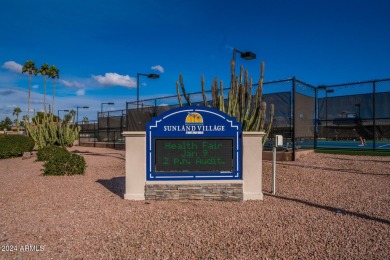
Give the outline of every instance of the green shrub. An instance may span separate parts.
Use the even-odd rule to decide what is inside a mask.
[[[34,140],[30,137],[21,135],[4,135],[0,136],[0,159],[8,158],[13,157],[17,157],[23,155],[24,152],[31,152],[33,149],[35,144]]]
[[[37,160],[40,161],[48,161],[56,155],[56,154],[61,153],[68,153],[68,151],[64,148],[60,146],[56,146],[52,145],[53,146],[48,146],[38,149],[37,156]]]
[[[84,157],[79,155],[67,152],[65,153],[60,152],[55,154],[52,158],[44,164],[44,175],[69,175],[82,174],[85,172],[86,164]]]

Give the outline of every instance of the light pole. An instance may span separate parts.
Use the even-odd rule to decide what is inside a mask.
[[[137,73],[137,111],[139,107],[139,79],[140,76],[146,76],[151,79],[157,79],[161,76],[157,74],[149,74]]]
[[[328,103],[327,99],[328,97],[328,93],[334,93],[334,89],[329,89],[328,91],[326,86],[319,86],[318,89],[325,90],[325,118],[326,128],[325,126],[326,132],[326,139],[327,141],[328,133],[328,127],[327,129],[328,123]]]
[[[60,111],[69,112],[69,110],[58,110],[58,118],[60,118],[59,113]]]
[[[78,109],[80,108],[85,109],[89,109],[89,106],[85,106],[79,107],[77,105],[76,118],[76,122],[78,125]]]
[[[101,113],[103,113],[103,105],[105,104],[110,105],[114,105],[114,102],[103,102],[105,103],[101,103]]]
[[[249,60],[256,59],[256,54],[250,51],[244,52],[238,50],[233,48],[233,59],[235,62],[236,52],[237,52],[241,54],[241,58],[246,59],[244,60]]]

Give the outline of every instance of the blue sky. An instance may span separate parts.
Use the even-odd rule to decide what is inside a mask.
[[[28,76],[20,74],[20,65],[31,59],[39,66],[45,63],[57,66],[60,71],[60,78],[57,84],[55,112],[59,109],[74,109],[78,106],[90,106],[89,110],[79,110],[79,117],[87,116],[91,121],[96,118],[102,102],[115,102],[114,106],[105,105],[104,110],[124,109],[126,101],[136,101],[136,73],[159,73],[161,78],[153,80],[140,76],[140,91],[141,99],[175,94],[175,84],[181,72],[188,92],[200,91],[200,78],[204,74],[208,90],[214,77],[224,80],[225,86],[229,86],[230,61],[232,57],[232,48],[256,53],[257,60],[245,61],[237,57],[237,65],[244,65],[254,80],[258,81],[260,62],[265,61],[265,82],[294,77],[313,85],[332,84],[390,77],[390,1],[382,0],[337,0],[316,1],[280,0],[271,1],[255,0],[232,1],[228,0],[165,1],[151,0],[136,1],[128,0],[79,0],[20,0],[16,1],[2,1],[0,12],[0,121],[7,116],[12,117],[13,108],[19,106],[27,115],[27,100]],[[31,107],[37,111],[43,110],[43,76],[33,77]],[[50,101],[52,82],[48,80],[47,94]]]

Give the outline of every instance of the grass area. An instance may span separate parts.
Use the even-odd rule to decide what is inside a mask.
[[[352,155],[372,156],[390,156],[390,150],[378,150],[374,151],[371,149],[348,149],[326,148],[319,148],[315,149],[316,154],[317,153],[335,154]]]

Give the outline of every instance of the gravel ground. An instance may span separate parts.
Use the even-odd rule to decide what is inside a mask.
[[[124,201],[124,152],[110,149],[77,147],[70,149],[83,155],[89,165],[84,176],[42,176],[42,163],[31,159],[16,158],[0,160],[0,259],[242,259],[390,259],[390,166],[389,157],[375,157],[310,154],[294,162],[282,162],[277,164],[277,195],[271,195],[271,162],[263,162],[263,179],[264,201],[229,202],[177,201]]]

